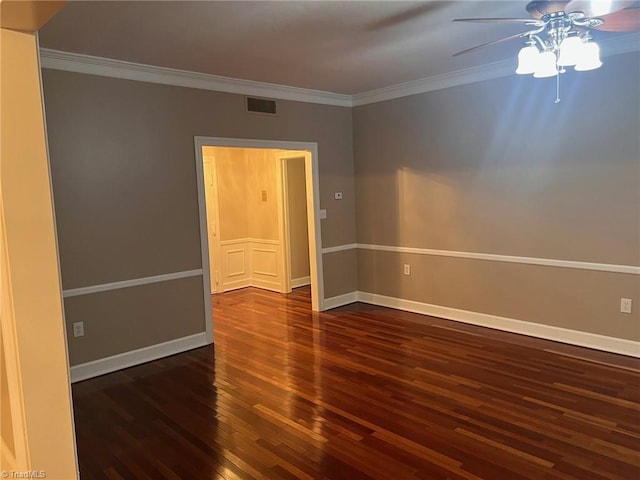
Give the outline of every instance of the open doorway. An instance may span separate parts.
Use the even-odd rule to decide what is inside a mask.
[[[310,285],[310,269],[306,196],[305,157],[311,154],[305,151],[291,150],[202,146],[205,199],[208,235],[211,288],[211,293],[221,293],[250,286],[283,293],[290,293],[292,288]]]
[[[211,298],[209,293],[222,292],[250,285],[281,292],[290,292],[292,288],[307,284],[311,285],[312,310],[322,311],[322,275],[317,156],[317,143],[287,142],[209,137],[195,137],[204,290],[207,309],[210,313]],[[208,209],[207,196],[213,196]],[[259,178],[266,174],[270,179]]]

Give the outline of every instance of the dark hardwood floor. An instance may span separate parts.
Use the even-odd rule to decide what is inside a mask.
[[[102,479],[330,479],[572,479],[640,479],[640,364],[639,360],[359,303],[321,314],[311,314],[308,287],[286,296],[249,288],[214,297],[215,348],[206,347],[72,385],[80,469],[83,480]]]

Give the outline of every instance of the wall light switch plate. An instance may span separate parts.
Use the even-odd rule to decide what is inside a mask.
[[[620,301],[620,312],[630,314],[632,311],[632,299],[626,298],[621,298]]]
[[[404,264],[404,268],[403,271],[404,275],[411,275],[411,265],[409,264]]]
[[[319,211],[320,217],[320,219],[326,219],[327,217],[327,211],[326,209],[322,209]]]
[[[73,333],[74,337],[79,337],[84,336],[84,323],[82,322],[75,322],[77,323],[73,323]]]

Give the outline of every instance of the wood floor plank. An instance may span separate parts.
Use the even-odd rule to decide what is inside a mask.
[[[215,347],[205,347],[72,385],[81,480],[115,479],[328,480],[462,480],[539,480],[625,480],[640,478],[640,360],[406,312],[357,303],[323,313],[310,312],[310,287],[302,287],[286,295],[250,288],[213,296]]]

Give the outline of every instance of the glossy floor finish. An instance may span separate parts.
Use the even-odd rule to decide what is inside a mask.
[[[251,288],[214,296],[215,348],[206,347],[73,385],[73,392],[81,479],[330,479],[581,479],[640,479],[640,407],[639,360],[363,304],[355,304],[321,314],[311,314],[308,287],[286,296]]]

